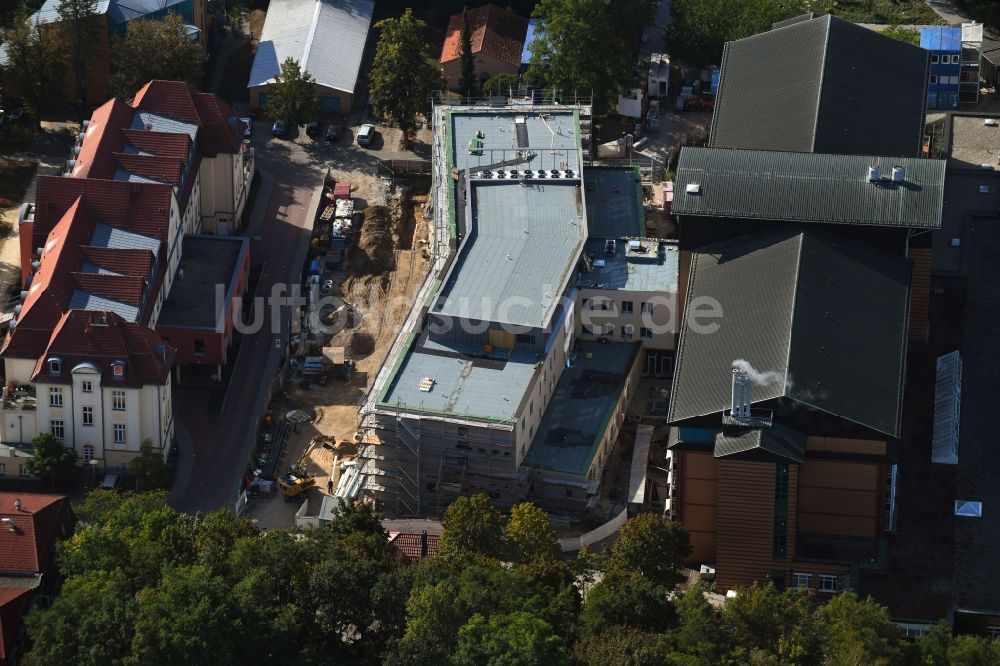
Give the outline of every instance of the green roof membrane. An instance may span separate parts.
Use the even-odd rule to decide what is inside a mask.
[[[686,147],[680,153],[672,212],[681,215],[702,215],[716,217],[936,229],[941,226],[946,161],[938,160],[865,156]],[[879,166],[880,176],[876,182],[869,181],[870,166]],[[892,181],[893,167],[903,167],[902,181]]]

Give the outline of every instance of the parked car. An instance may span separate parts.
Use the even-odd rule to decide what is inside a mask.
[[[326,133],[326,143],[338,143],[343,132],[344,125],[342,120],[336,120],[328,126]]]
[[[319,119],[314,119],[307,124],[306,129],[306,133],[310,138],[317,139],[320,135],[321,125]]]
[[[239,119],[244,125],[245,129],[243,135],[243,141],[246,143],[250,143],[252,136],[252,119],[248,117],[244,117]]]
[[[118,488],[120,481],[120,476],[116,473],[109,472],[105,474],[100,486],[103,489],[114,490]]]
[[[272,133],[274,137],[279,138],[287,138],[289,134],[289,124],[282,120],[278,120],[273,124],[272,129]]]
[[[357,144],[363,146],[371,145],[375,132],[375,127],[371,124],[364,124],[359,128],[357,136]]]

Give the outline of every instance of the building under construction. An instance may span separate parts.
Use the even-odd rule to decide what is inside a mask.
[[[585,148],[589,142],[589,104],[533,104],[513,106],[437,106],[434,111],[434,266],[361,411],[362,470],[366,490],[388,514],[437,514],[458,496],[484,491],[502,506],[529,499],[554,512],[576,512],[595,505],[604,467],[641,374],[671,374],[676,332],[672,314],[676,301],[678,260],[675,246],[644,237],[643,197],[638,169],[585,169]]]

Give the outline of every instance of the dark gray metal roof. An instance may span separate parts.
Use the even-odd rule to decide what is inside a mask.
[[[686,147],[680,153],[672,212],[681,215],[707,215],[717,217],[940,229],[943,208],[946,161],[942,160],[766,151]],[[878,183],[868,182],[868,166],[879,166],[883,177]],[[904,182],[894,183],[890,178],[894,166],[903,166]],[[687,193],[687,185],[700,184],[700,193]]]
[[[753,403],[784,398],[898,438],[903,390],[909,298],[910,262],[861,242],[825,233],[784,231],[758,234],[711,246],[692,254],[687,302],[689,310],[709,298],[721,307],[722,318],[699,321],[703,324],[719,324],[713,333],[697,333],[689,320],[683,326],[677,352],[669,420],[675,422],[721,412],[730,406],[732,367],[737,361],[751,372]]]
[[[776,425],[769,428],[744,429],[719,432],[715,439],[714,454],[715,458],[730,456],[753,457],[757,456],[765,458],[776,457],[800,463],[805,460],[805,435],[790,429]]]
[[[922,49],[837,18],[826,16],[801,21],[726,44],[709,146],[719,147],[852,154],[873,154],[917,157],[920,151],[924,122],[928,53]]]

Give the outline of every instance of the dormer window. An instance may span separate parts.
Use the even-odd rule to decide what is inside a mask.
[[[61,373],[62,360],[57,357],[52,357],[48,359],[49,373],[53,375],[60,375]]]
[[[114,361],[112,364],[113,374],[114,378],[119,379],[124,378],[124,362],[120,361]]]

